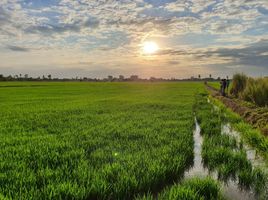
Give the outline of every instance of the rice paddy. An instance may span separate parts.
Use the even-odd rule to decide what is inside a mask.
[[[224,198],[219,186],[229,179],[237,179],[242,189],[252,189],[257,192],[262,191],[266,183],[266,176],[261,169],[254,168],[248,159],[241,143],[230,136],[221,134],[222,121],[225,121],[223,113],[213,110],[213,106],[207,102],[207,96],[203,84],[186,82],[178,83],[83,83],[15,82],[13,83],[0,83],[0,138],[0,198],[7,199],[151,199],[157,198],[162,199],[219,199]],[[205,167],[218,173],[218,181],[209,177],[203,178],[194,177],[189,180],[182,180],[185,173],[194,165],[194,144],[193,131],[195,127],[195,114],[201,126],[201,133],[204,141],[201,149],[202,161]]]

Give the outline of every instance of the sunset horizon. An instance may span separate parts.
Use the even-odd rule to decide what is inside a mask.
[[[195,1],[189,0],[178,1],[174,0],[131,0],[117,1],[113,0],[93,1],[83,0],[79,1],[63,0],[50,1],[36,0],[5,0],[0,2],[0,74],[7,75],[28,74],[33,77],[37,77],[50,74],[54,77],[63,78],[81,77],[104,78],[109,75],[116,76],[122,75],[126,76],[137,75],[143,78],[157,77],[162,78],[187,78],[200,75],[205,78],[211,74],[215,77],[222,77],[231,76],[236,73],[243,73],[255,77],[268,76],[268,3],[264,0],[249,1],[245,0],[214,0],[210,1],[200,0]]]

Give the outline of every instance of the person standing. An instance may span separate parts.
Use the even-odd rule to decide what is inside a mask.
[[[226,91],[225,93],[227,86],[227,81],[228,80],[224,79],[222,81],[222,96],[226,96]]]
[[[227,77],[226,84],[227,94],[228,96],[229,92],[230,81]]]
[[[220,84],[220,94],[223,95],[223,79],[221,79]]]

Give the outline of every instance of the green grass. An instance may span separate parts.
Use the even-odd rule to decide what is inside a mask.
[[[216,81],[218,82],[208,82],[208,85],[216,89],[220,90],[220,81]]]
[[[194,94],[198,91],[203,90],[203,85],[199,83],[45,83],[28,83],[14,82],[12,83],[0,83],[0,104],[1,108],[0,117],[0,196],[13,199],[127,199],[140,194],[156,190],[180,177],[183,173],[193,163],[193,145],[192,130],[194,122],[192,107],[195,101]]]

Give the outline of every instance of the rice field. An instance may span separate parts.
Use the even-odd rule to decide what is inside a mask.
[[[263,170],[257,167],[253,167],[253,163],[249,159],[245,150],[244,145],[242,140],[238,142],[234,136],[225,134],[223,133],[222,128],[226,120],[224,115],[222,114],[220,110],[215,109],[212,104],[208,104],[206,99],[199,96],[196,102],[195,108],[197,115],[197,119],[200,124],[201,128],[201,133],[204,137],[204,141],[202,147],[202,153],[201,151],[204,166],[210,171],[217,172],[218,179],[226,183],[230,180],[235,180],[238,184],[241,189],[252,189],[256,194],[260,195],[259,198],[260,198],[268,194],[262,194],[267,188],[267,176]]]
[[[207,95],[202,83],[88,83],[16,82],[8,83],[2,82],[0,86],[0,194],[0,199],[141,199],[153,199],[157,196],[161,199],[223,199],[220,188],[220,184],[231,178],[237,178],[242,188],[254,188],[257,192],[263,189],[260,185],[265,184],[266,176],[262,171],[253,167],[243,151],[243,145],[238,143],[232,137],[221,135],[221,122],[224,114],[213,111],[213,106],[207,102]],[[191,180],[182,181],[184,174],[193,166],[194,156],[194,147],[193,132],[195,124],[195,114],[201,126],[202,136],[204,140],[202,147],[202,157],[205,168],[219,173],[219,180],[213,180],[209,177],[202,179],[195,177]]]

